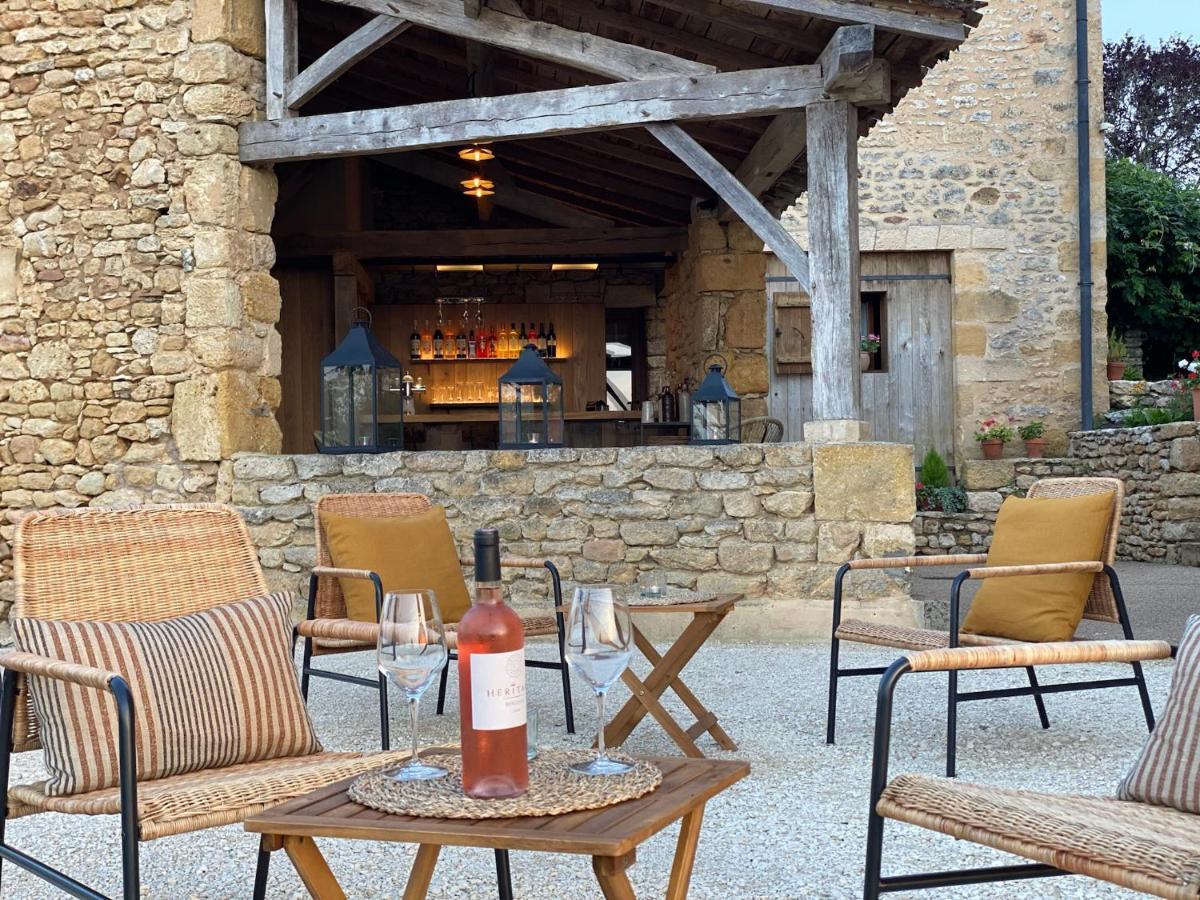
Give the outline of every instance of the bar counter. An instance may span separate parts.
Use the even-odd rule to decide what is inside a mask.
[[[443,409],[439,411],[425,411],[403,417],[406,428],[406,448],[414,450],[461,450],[484,449],[496,446],[498,427],[498,414],[496,406],[482,406],[475,408]],[[644,440],[640,411],[574,411],[565,413],[566,443],[568,447],[585,448],[634,446]]]

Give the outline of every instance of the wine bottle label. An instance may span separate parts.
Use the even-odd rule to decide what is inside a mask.
[[[504,653],[472,653],[470,659],[472,710],[472,727],[478,731],[503,730],[526,725],[526,681],[523,649]]]

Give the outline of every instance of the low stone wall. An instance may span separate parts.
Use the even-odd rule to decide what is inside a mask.
[[[1176,379],[1169,379],[1158,381],[1148,381],[1142,380],[1134,381],[1118,380],[1109,382],[1110,409],[1115,410],[1125,410],[1137,407],[1145,407],[1166,408],[1170,403],[1172,397],[1178,392]]]
[[[834,572],[848,558],[913,552],[912,453],[908,446],[867,443],[815,445],[791,444],[609,449],[400,453],[372,456],[242,456],[227,465],[222,479],[229,496],[246,517],[272,584],[304,591],[315,551],[311,501],[328,492],[409,491],[423,493],[445,506],[460,550],[468,552],[474,528],[490,525],[500,529],[505,552],[555,561],[568,584],[611,584],[635,592],[651,571],[665,571],[670,584],[706,593],[741,592],[749,599],[722,630],[728,636],[785,639],[822,632],[828,625]],[[856,579],[849,602],[857,614],[913,624],[921,619],[902,576],[872,575]],[[506,572],[517,607],[545,606],[547,593],[543,574]]]
[[[1156,426],[1072,433],[1068,458],[1039,460],[966,461],[961,476],[968,495],[968,511],[956,514],[919,512],[914,523],[918,553],[925,554],[986,551],[999,505],[1007,495],[1022,493],[1038,478],[1089,475],[1120,478],[1126,486],[1126,496],[1118,547],[1118,557],[1124,559],[1200,566],[1200,423],[1188,422]]]

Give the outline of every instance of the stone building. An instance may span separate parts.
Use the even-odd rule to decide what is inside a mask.
[[[1075,55],[1075,3],[1071,0],[991,0],[972,36],[859,143],[862,252],[868,256],[912,252],[935,256],[949,254],[952,291],[953,447],[956,457],[979,455],[971,435],[978,421],[996,413],[1046,421],[1053,454],[1065,452],[1068,432],[1080,428],[1081,418]],[[1099,0],[1089,3],[1093,292],[1093,397],[1097,412],[1109,408],[1106,379],[1105,182],[1103,147],[1102,47]],[[784,213],[784,222],[803,241],[807,212],[803,202]],[[1008,455],[1021,455],[1019,440],[1007,448]]]
[[[245,510],[273,579],[294,587],[313,555],[309,501],[326,490],[421,488],[452,508],[460,538],[471,523],[524,516],[521,530],[507,537],[527,552],[581,557],[580,578],[634,582],[651,566],[667,567],[683,586],[742,590],[769,605],[784,595],[802,601],[804,623],[826,601],[837,559],[912,550],[911,452],[901,445],[858,445],[836,459],[805,445],[772,454],[580,451],[581,457],[427,457],[329,460],[284,445],[285,369],[298,358],[286,337],[299,312],[281,296],[276,237],[285,205],[274,170],[241,163],[238,126],[263,118],[269,103],[261,0],[7,0],[0,12],[0,407],[5,427],[0,443],[0,608],[12,598],[8,546],[14,518],[25,509],[201,500],[233,501]],[[1072,191],[1071,10],[1065,0],[996,0],[962,50],[929,74],[900,58],[910,51],[932,64],[951,42],[883,41],[897,57],[889,98],[908,97],[862,144],[863,250],[953,250],[956,425],[962,442],[976,413],[1000,404],[1023,416],[1042,411],[1058,430],[1069,428],[1079,392],[1072,379]],[[772,388],[763,243],[747,226],[681,194],[668,214],[680,240],[657,284],[617,284],[621,304],[645,308],[652,388],[696,373],[710,351],[723,352],[749,415],[768,413]],[[973,0],[914,3],[919,18],[953,18],[961,36],[977,23]],[[901,582],[874,583],[873,613],[913,621]],[[804,186],[799,166],[771,183],[770,210],[789,206]],[[758,53],[690,36],[687,41],[728,61]],[[335,289],[363,287],[352,266],[326,273]],[[304,174],[291,169],[288,198],[305,193]],[[900,191],[877,180],[883,171],[900,172]],[[859,127],[865,132],[881,112],[862,107]],[[513,483],[535,495],[513,509]],[[1103,335],[1103,291],[1097,291],[1098,335]],[[550,467],[536,473],[504,474],[526,465]],[[801,231],[802,208],[785,219]],[[804,41],[802,26],[779,29]],[[807,63],[822,49],[803,44]],[[324,48],[302,47],[307,62]],[[734,145],[759,136],[745,129]]]

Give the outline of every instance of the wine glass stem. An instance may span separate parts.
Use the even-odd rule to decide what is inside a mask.
[[[598,716],[597,759],[602,760],[607,760],[607,755],[605,741],[605,714],[604,709],[605,691],[596,691]]]
[[[418,732],[419,710],[419,697],[409,697],[409,704],[412,740],[411,749],[411,756],[408,765],[414,766],[419,764],[418,757]]]

